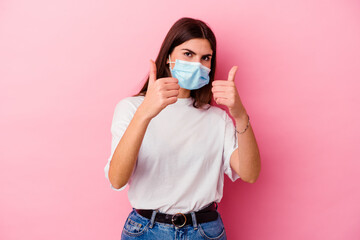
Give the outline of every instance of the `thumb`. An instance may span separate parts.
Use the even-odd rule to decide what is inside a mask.
[[[238,68],[237,66],[233,66],[229,72],[228,77],[228,81],[234,81],[236,72]]]
[[[156,78],[156,72],[157,74],[156,66],[155,62],[152,60],[150,60],[150,66],[149,81],[148,85],[150,86],[155,82]]]

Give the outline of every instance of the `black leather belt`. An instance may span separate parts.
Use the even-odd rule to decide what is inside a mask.
[[[182,227],[186,225],[193,224],[192,219],[192,217],[190,213],[185,214],[181,213],[171,214],[166,214],[158,212],[157,213],[154,220],[158,222],[172,224],[177,227]],[[218,204],[214,202],[207,207],[196,212],[194,212],[195,214],[197,223],[203,223],[216,220],[218,218],[218,214],[217,210]],[[152,213],[155,210],[145,209],[135,209],[137,213],[144,217],[151,219]]]

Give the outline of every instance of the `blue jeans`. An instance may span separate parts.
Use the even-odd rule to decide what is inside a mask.
[[[199,240],[209,239],[214,240],[226,240],[226,234],[224,226],[220,214],[218,214],[218,218],[213,221],[197,224],[194,212],[191,212],[193,223],[192,225],[186,225],[180,228],[175,226],[172,224],[162,223],[154,221],[157,212],[154,210],[151,219],[146,218],[137,213],[134,208],[127,217],[127,218],[122,231],[121,239],[123,240],[140,239],[138,240],[155,239],[167,240],[173,239],[180,240],[182,239]]]

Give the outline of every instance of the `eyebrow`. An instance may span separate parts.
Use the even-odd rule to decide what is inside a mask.
[[[189,49],[185,49],[187,48],[183,49],[180,50],[186,50],[195,55],[196,55],[196,53]],[[207,55],[202,55],[205,56],[212,56],[212,54],[205,54]]]

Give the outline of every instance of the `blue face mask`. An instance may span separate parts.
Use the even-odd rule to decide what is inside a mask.
[[[211,70],[200,63],[198,62],[190,62],[177,59],[176,60],[175,62],[171,62],[170,55],[169,56],[169,66],[172,77],[178,79],[178,84],[179,84],[181,88],[190,89],[188,90],[198,89],[209,83],[209,73]],[[170,63],[175,63],[175,65],[173,69],[171,69],[171,67]]]

